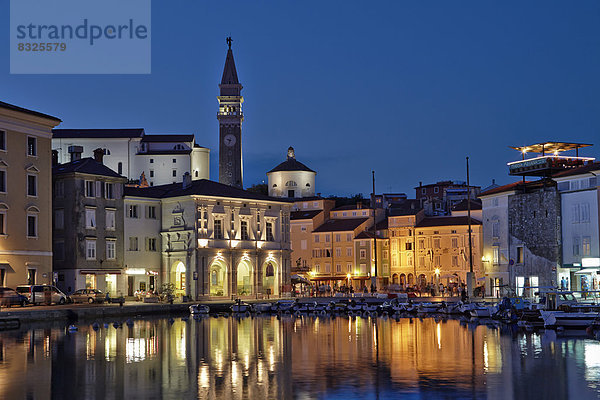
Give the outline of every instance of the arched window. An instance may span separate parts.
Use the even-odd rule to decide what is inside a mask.
[[[122,162],[119,162],[118,165],[118,171],[117,171],[119,175],[121,175],[123,171],[122,172],[123,168]]]
[[[109,155],[111,154],[109,149],[105,148],[102,150],[104,151],[104,155]]]
[[[287,181],[285,185],[287,187],[296,187],[297,185],[298,184],[294,181],[290,180],[291,181]]]
[[[195,172],[195,177],[199,177],[199,172],[197,169]]]

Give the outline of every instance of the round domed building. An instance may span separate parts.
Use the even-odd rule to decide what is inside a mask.
[[[277,166],[267,173],[268,181],[268,191],[270,196],[274,197],[297,198],[313,197],[315,194],[315,180],[316,172],[312,170],[302,163],[296,160],[293,147],[288,147],[287,160]]]

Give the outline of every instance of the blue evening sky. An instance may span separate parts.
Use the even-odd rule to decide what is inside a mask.
[[[218,126],[216,118],[218,87],[226,55],[225,37],[231,33],[236,64],[245,96],[243,138],[245,187],[266,180],[266,172],[284,159],[288,145],[295,146],[297,159],[317,171],[317,191],[325,194],[347,195],[371,192],[371,169],[376,170],[377,192],[406,192],[412,197],[418,181],[465,180],[465,155],[471,157],[472,183],[487,187],[493,177],[500,183],[510,183],[506,163],[520,156],[508,147],[549,140],[598,143],[600,122],[600,2],[596,1],[285,1],[242,1],[156,0],[152,2],[152,75],[9,75],[8,0],[0,0],[0,45],[4,50],[0,67],[0,100],[55,115],[63,120],[63,128],[142,127],[149,133],[194,133],[199,144],[212,149],[211,178],[218,179]],[[592,157],[599,154],[597,146],[581,152]]]

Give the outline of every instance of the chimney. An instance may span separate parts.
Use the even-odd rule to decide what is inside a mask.
[[[191,176],[189,172],[185,172],[183,176],[183,180],[182,185],[183,189],[186,189],[190,187],[192,183],[192,181]]]
[[[70,161],[80,160],[81,159],[81,155],[83,152],[83,147],[81,146],[77,146],[73,145],[68,147],[68,151],[70,155]]]
[[[103,157],[105,152],[104,149],[98,148],[97,148],[93,151],[94,155],[94,159],[99,163],[103,164]]]
[[[52,150],[52,166],[58,165],[58,150]]]

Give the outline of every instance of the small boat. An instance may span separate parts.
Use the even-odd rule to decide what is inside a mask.
[[[445,303],[444,301],[444,303],[440,309],[440,312],[444,314],[461,314],[461,304],[459,303]]]
[[[234,303],[230,308],[233,313],[243,313],[250,312],[252,309],[250,304],[245,303],[238,300],[235,305]]]
[[[351,302],[346,308],[348,312],[354,313],[361,312],[363,304],[361,303]]]
[[[271,309],[272,312],[292,312],[296,302],[295,300],[280,300],[272,304]]]
[[[471,317],[478,318],[490,318],[493,314],[492,307],[490,307],[483,305],[478,305],[475,307],[471,308],[469,312],[471,316]]]
[[[417,311],[420,313],[436,313],[440,311],[441,307],[441,303],[420,303],[417,307]]]
[[[210,308],[206,305],[195,304],[189,306],[189,310],[192,315],[204,315],[209,314],[210,310]]]
[[[372,313],[377,311],[379,307],[378,305],[373,304],[363,303],[362,306],[362,311],[365,312]]]
[[[259,303],[254,305],[254,311],[257,313],[267,313],[271,311],[271,307],[272,307],[271,303]]]
[[[316,306],[316,302],[308,302],[306,303],[296,303],[292,308],[294,312],[306,313],[310,313],[315,311]]]
[[[544,328],[585,329],[593,325],[598,325],[600,322],[600,313],[596,312],[575,312],[553,311],[547,311],[541,310],[541,315],[544,322]]]

